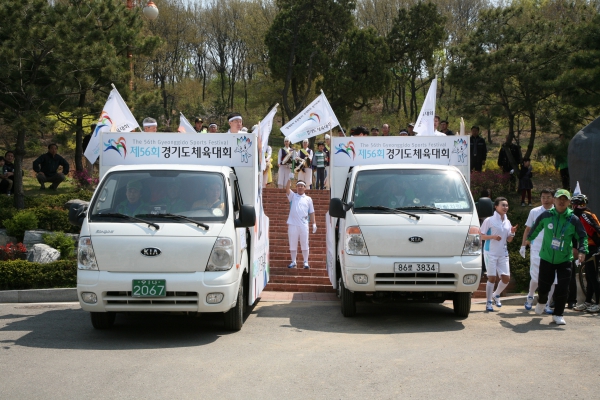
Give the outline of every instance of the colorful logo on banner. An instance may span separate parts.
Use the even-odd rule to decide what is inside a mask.
[[[251,139],[245,136],[244,136],[237,139],[237,146],[235,150],[236,153],[240,153],[241,157],[241,161],[245,163],[249,163],[249,159],[252,155],[251,156],[250,151],[252,143]]]
[[[319,115],[315,113],[311,113],[309,117],[309,120],[311,120],[317,123],[317,124],[320,123],[320,119]]]
[[[99,118],[98,122],[94,131],[93,136],[97,136],[100,131],[105,127],[109,127],[109,129],[112,127],[113,123],[110,117],[106,111],[102,111],[101,115]]]
[[[464,163],[466,159],[467,155],[467,141],[464,139],[459,139],[454,141],[454,148],[452,152],[453,153],[457,154],[457,156],[459,163]]]
[[[115,151],[124,158],[126,157],[127,152],[126,141],[124,137],[121,137],[117,140],[113,139],[109,139],[108,143],[104,143],[105,148],[104,151],[105,152],[109,150],[113,150]]]
[[[356,154],[354,146],[354,143],[350,140],[347,145],[344,143],[339,143],[341,144],[334,149],[336,150],[335,154],[342,153],[346,154],[350,158],[350,153],[352,153],[352,157],[351,158],[354,160]]]

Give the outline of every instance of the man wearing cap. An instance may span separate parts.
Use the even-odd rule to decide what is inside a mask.
[[[196,132],[200,133],[203,131],[202,122],[203,124],[203,119],[198,117],[196,117],[194,123],[194,128]]]
[[[217,133],[218,129],[217,123],[211,122],[208,127],[208,133]]]
[[[312,187],[313,173],[312,166],[313,154],[314,156],[313,150],[308,147],[309,143],[309,139],[304,139],[302,143],[302,148],[299,153],[299,157],[303,160],[303,165],[298,173],[298,180],[304,181],[309,187]]]
[[[228,120],[230,128],[229,129],[227,133],[232,133],[236,134],[241,132],[243,126],[243,122],[242,117],[240,113],[232,113],[228,115]]]
[[[40,190],[46,190],[45,183],[47,182],[51,182],[50,190],[56,190],[60,183],[61,183],[65,180],[65,176],[69,173],[69,163],[64,158],[57,154],[57,144],[53,143],[48,145],[48,152],[38,157],[33,163],[33,169],[36,173],[36,177],[41,186]],[[60,166],[62,166],[62,173],[57,171]]]
[[[414,122],[410,122],[407,126],[408,136],[415,136],[414,129],[415,124]]]
[[[284,139],[284,147],[279,150],[278,155],[278,167],[279,165],[277,188],[285,188],[290,178],[291,172],[291,164],[294,158],[293,153],[288,159],[284,165],[283,161],[288,155],[294,151],[290,146],[290,140],[287,136]]]
[[[304,269],[308,269],[309,265],[308,261],[309,255],[309,221],[312,225],[312,232],[316,234],[317,228],[314,207],[312,199],[305,194],[306,187],[306,183],[299,179],[296,185],[297,193],[294,193],[291,189],[291,178],[286,185],[286,194],[290,204],[290,210],[287,222],[288,226],[288,234],[290,249],[291,262],[287,268],[296,268],[296,262],[298,241],[300,241],[304,264]]]
[[[117,212],[123,214],[130,216],[134,216],[138,214],[144,214],[148,212],[149,205],[141,199],[141,195],[142,185],[141,181],[135,180],[127,183],[126,190],[126,200],[122,201],[117,207]]]
[[[146,132],[157,132],[157,122],[154,118],[148,117],[143,120],[143,131]]]
[[[572,272],[573,248],[572,244],[575,239],[579,262],[584,263],[588,248],[587,234],[580,220],[569,207],[571,198],[569,191],[562,189],[555,191],[554,200],[554,208],[543,212],[536,220],[527,238],[528,245],[541,233],[543,237],[542,246],[539,254],[540,260],[538,283],[538,303],[535,309],[536,314],[541,315],[544,311],[550,289],[556,277],[557,282],[554,293],[555,305],[553,313],[553,321],[558,325],[566,325],[563,316],[565,305],[567,300],[569,283]]]

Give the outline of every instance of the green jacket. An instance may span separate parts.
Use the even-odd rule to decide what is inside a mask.
[[[552,209],[545,211],[537,218],[526,240],[533,241],[544,229],[542,247],[540,251],[540,258],[553,264],[559,264],[573,260],[572,247],[572,243],[576,240],[578,252],[588,254],[588,244],[586,232],[578,217],[574,215],[573,211],[569,208],[560,215],[554,207]],[[556,236],[562,243],[562,247],[556,250],[552,249],[552,241]]]

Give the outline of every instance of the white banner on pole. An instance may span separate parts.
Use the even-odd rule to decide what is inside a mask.
[[[434,122],[436,102],[437,84],[437,78],[434,78],[429,89],[414,128],[417,136],[440,136],[444,134],[435,130]]]
[[[197,133],[195,129],[192,125],[183,114],[183,113],[180,112],[180,124],[178,128],[178,132],[183,133]]]
[[[324,93],[322,92],[319,96],[294,118],[281,128],[281,132],[286,136],[290,138],[290,143],[296,143],[301,141],[327,132],[340,125]]]
[[[115,87],[110,93],[97,124],[96,128],[85,151],[84,156],[93,164],[99,156],[101,149],[100,132],[104,131],[115,132],[130,132],[139,127],[138,123]]]
[[[261,165],[261,171],[265,171],[266,167],[266,161],[263,154],[266,154],[268,146],[268,142],[271,131],[272,131],[273,121],[277,111],[278,104],[276,104],[266,116],[263,120],[259,122],[258,127],[258,133],[259,145],[261,149],[261,154],[263,155]]]

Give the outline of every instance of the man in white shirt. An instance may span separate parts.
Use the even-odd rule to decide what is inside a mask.
[[[300,241],[304,264],[304,270],[309,268],[308,260],[309,254],[309,220],[313,228],[313,233],[316,233],[317,227],[315,218],[313,202],[311,198],[305,194],[306,182],[299,180],[296,185],[297,193],[294,193],[291,189],[291,178],[286,185],[286,194],[290,203],[290,213],[287,221],[288,227],[288,234],[290,247],[291,263],[287,268],[296,268],[296,262],[298,241]]]
[[[312,163],[313,155],[313,150],[309,148],[309,139],[304,139],[302,143],[302,148],[298,154],[303,161],[305,166],[301,168],[298,174],[298,180],[304,181],[311,188],[313,177]]]
[[[530,274],[531,278],[528,296],[524,305],[526,310],[531,310],[536,290],[538,286],[538,282],[540,259],[539,255],[542,245],[544,233],[543,232],[531,243],[530,252]],[[532,227],[539,216],[545,211],[552,209],[554,206],[554,194],[552,190],[544,188],[541,192],[541,201],[542,205],[531,210],[526,221],[526,226],[523,234],[522,245],[519,252],[523,258],[526,258],[526,241]],[[549,306],[552,298],[556,282],[556,277],[555,281],[550,290],[545,310],[546,314],[552,314],[552,310]]]

